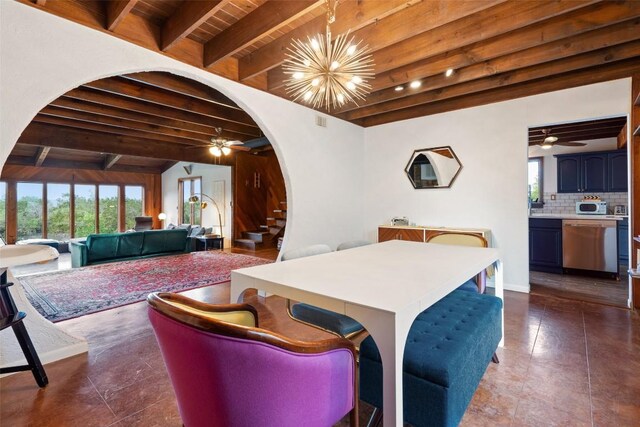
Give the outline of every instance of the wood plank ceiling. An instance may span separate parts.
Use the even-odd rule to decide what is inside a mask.
[[[161,173],[179,161],[228,165],[233,162],[233,154],[216,158],[208,152],[211,136],[218,135],[216,128],[222,128],[221,136],[232,140],[247,141],[262,137],[260,130],[251,117],[220,92],[194,81],[166,73],[148,72],[112,77],[85,84],[66,93],[41,110],[23,132],[7,160],[7,164],[74,169],[88,169],[124,172]],[[269,146],[254,150],[254,152],[271,148]]]
[[[547,136],[554,136],[558,138],[558,142],[579,142],[607,138],[617,138],[625,126],[627,121],[627,117],[614,117],[612,118],[600,119],[566,123],[536,127],[529,128],[528,133],[529,145],[537,145],[542,143]]]
[[[334,37],[349,30],[373,49],[375,74],[372,94],[359,106],[352,104],[330,113],[363,126],[369,126],[628,76],[640,70],[640,1],[548,0],[524,1],[485,0],[425,1],[415,0],[342,0],[338,3],[336,21],[331,28]],[[106,1],[80,0],[18,0],[43,10],[64,17],[237,81],[285,97],[284,74],[280,67],[292,38],[305,38],[323,31],[325,24],[325,5],[323,0],[268,1],[264,0],[128,0]],[[408,86],[413,80],[422,84],[414,89]],[[449,78],[443,75],[448,68],[455,71]]]
[[[340,0],[332,29],[333,37],[349,31],[372,48],[376,71],[372,92],[361,105],[349,105],[329,113],[365,127],[608,80],[627,77],[640,71],[640,1],[550,0],[457,0],[453,1],[405,0]],[[159,173],[179,160],[215,163],[206,148],[184,149],[192,144],[206,145],[218,125],[227,137],[244,141],[261,135],[254,121],[225,96],[208,87],[163,73],[141,73],[95,81],[70,91],[42,110],[23,134],[8,163],[118,170]],[[287,98],[281,66],[290,42],[325,31],[325,2],[321,0],[107,0],[16,0],[25,4],[79,23],[244,84]],[[444,76],[447,69],[453,70],[451,77]]]

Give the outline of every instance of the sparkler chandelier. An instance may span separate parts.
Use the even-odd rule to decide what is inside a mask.
[[[362,41],[355,42],[354,37],[349,38],[349,31],[345,34],[338,36],[333,43],[329,25],[335,21],[335,13],[338,0],[333,1],[333,7],[330,0],[326,0],[327,14],[326,33],[311,37],[305,42],[297,39],[292,41],[283,65],[284,73],[291,76],[285,80],[285,86],[288,93],[292,96],[294,101],[301,99],[310,104],[313,108],[324,107],[328,110],[339,107],[349,102],[365,101],[365,96],[371,91],[371,85],[366,82],[374,77],[373,59],[368,45],[363,45]]]

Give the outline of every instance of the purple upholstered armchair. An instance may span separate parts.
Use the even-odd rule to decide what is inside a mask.
[[[357,409],[355,349],[349,341],[339,338],[316,342],[297,341],[258,327],[258,317],[256,309],[247,304],[211,305],[170,293],[154,293],[148,296],[149,309],[148,313],[175,391],[182,420],[186,427],[213,426],[279,426],[331,426],[350,412],[351,425],[357,425]]]

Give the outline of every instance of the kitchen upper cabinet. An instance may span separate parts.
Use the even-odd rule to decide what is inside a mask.
[[[558,157],[557,164],[558,183],[557,188],[558,193],[575,193],[581,191],[581,186],[580,173],[581,169],[580,156],[573,156],[569,157]]]
[[[626,150],[621,150],[610,152],[598,152],[579,154],[557,155],[558,193],[595,192],[627,192],[627,174],[626,161],[627,157]]]
[[[628,192],[628,177],[627,154],[625,150],[613,153],[610,153],[608,157],[608,171],[609,191],[616,192]]]

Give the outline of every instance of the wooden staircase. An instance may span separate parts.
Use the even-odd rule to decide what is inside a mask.
[[[266,224],[260,226],[260,230],[242,231],[242,238],[234,240],[234,246],[252,250],[271,248],[276,247],[278,243],[278,239],[284,235],[284,230],[286,226],[286,202],[280,202],[282,208],[273,210],[273,217],[266,217]]]

